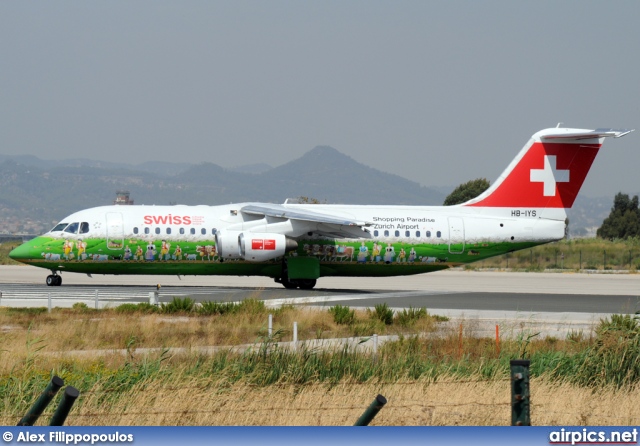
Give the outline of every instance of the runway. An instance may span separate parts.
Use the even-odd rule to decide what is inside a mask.
[[[387,278],[320,278],[315,290],[287,290],[269,278],[253,277],[188,276],[182,278],[162,276],[98,276],[90,277],[71,273],[63,274],[63,285],[59,287],[48,287],[43,283],[48,271],[28,266],[0,266],[0,306],[47,306],[50,294],[53,306],[67,307],[81,301],[92,307],[96,305],[102,308],[126,302],[144,302],[150,300],[150,293],[161,302],[169,302],[174,297],[188,296],[196,300],[239,301],[250,297],[262,300],[269,306],[288,304],[327,307],[338,304],[353,307],[371,307],[383,302],[397,310],[410,307],[427,309],[431,313],[458,319],[465,318],[488,324],[498,321],[526,321],[531,324],[551,324],[562,332],[577,327],[583,329],[593,325],[594,321],[613,313],[633,314],[640,309],[640,274],[522,273],[492,272],[471,272],[460,270],[452,270],[414,276]]]
[[[281,299],[318,304],[325,302],[344,304],[357,301],[359,306],[372,306],[383,301],[394,306],[409,307],[426,306],[430,308],[465,310],[564,312],[609,313],[616,312],[632,313],[640,309],[640,274],[611,274],[480,272],[451,270],[413,276],[374,278],[346,278],[322,277],[314,290],[287,290],[267,277],[188,276],[179,278],[173,276],[88,276],[71,273],[63,274],[63,286],[50,288],[44,284],[47,270],[26,266],[0,266],[0,291],[5,299],[18,298],[46,298],[50,292],[54,298],[91,299],[98,292],[101,299],[128,300],[134,302],[148,299],[149,293],[157,291],[161,299],[165,300],[175,296],[190,296],[198,301],[205,300],[237,301],[251,296],[269,301]]]

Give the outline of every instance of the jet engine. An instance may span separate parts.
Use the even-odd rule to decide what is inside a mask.
[[[252,262],[262,262],[284,256],[286,252],[297,249],[298,245],[296,241],[287,237],[283,234],[271,233],[262,233],[231,231],[219,231],[216,235],[216,243],[218,252],[221,260],[230,259],[240,259]]]

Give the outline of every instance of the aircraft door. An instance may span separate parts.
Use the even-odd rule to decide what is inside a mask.
[[[452,254],[463,254],[465,247],[464,222],[463,218],[457,217],[448,217],[449,229],[449,252]]]
[[[122,249],[124,245],[124,229],[122,212],[108,212],[106,215],[106,220],[107,238],[106,243],[108,249],[117,250]]]

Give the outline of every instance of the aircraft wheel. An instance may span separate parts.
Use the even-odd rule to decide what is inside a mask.
[[[56,276],[52,275],[48,275],[50,276],[47,276],[46,281],[47,286],[55,286],[56,284]]]
[[[295,289],[299,286],[298,285],[295,281],[290,281],[288,278],[282,277],[281,282],[283,286],[287,289]]]
[[[60,286],[62,283],[62,277],[58,275],[57,275],[53,277],[55,277],[55,281],[54,286]]]
[[[305,290],[309,290],[314,288],[316,284],[316,279],[299,279],[297,281],[299,288]]]

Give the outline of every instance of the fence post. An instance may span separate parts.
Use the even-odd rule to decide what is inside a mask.
[[[529,368],[530,364],[529,360],[510,360],[511,378],[511,426],[531,426],[530,409]]]
[[[99,291],[97,288],[95,291],[95,309],[98,310],[99,308]]]
[[[158,305],[158,292],[156,291],[152,292],[149,292],[149,304],[152,305]]]
[[[272,314],[269,314],[268,317],[268,336],[270,337],[272,336],[273,328],[272,322],[273,318]]]
[[[294,322],[293,325],[293,347],[294,351],[297,351],[298,333],[298,331],[297,322]]]
[[[378,395],[365,411],[358,419],[354,425],[355,426],[367,426],[387,402],[386,398],[378,393]]]
[[[607,269],[606,268],[606,250],[603,250],[603,270]]]
[[[579,262],[579,269],[582,270],[582,250],[580,250],[579,253],[580,254],[579,259],[580,259]]]
[[[49,291],[48,296],[48,313],[51,313],[52,309],[51,293]]]
[[[373,358],[374,364],[377,360],[377,354],[378,340],[378,336],[379,335],[375,334],[373,336]]]
[[[59,404],[50,421],[49,426],[62,426],[68,415],[74,403],[79,396],[79,392],[76,388],[71,386],[66,386],[63,396]]]
[[[53,376],[50,382],[47,386],[44,391],[29,410],[25,416],[20,420],[17,426],[32,426],[42,413],[61,387],[64,385],[64,381],[58,376]]]

